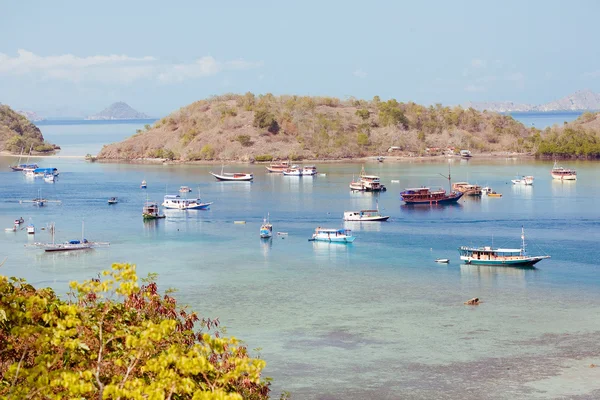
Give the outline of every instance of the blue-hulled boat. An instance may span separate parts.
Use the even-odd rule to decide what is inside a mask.
[[[542,256],[529,256],[526,251],[524,230],[522,227],[522,247],[518,249],[502,248],[494,248],[490,246],[478,247],[471,247],[463,246],[459,248],[460,258],[467,264],[479,265],[498,266],[532,266],[542,260],[551,257],[546,255]]]

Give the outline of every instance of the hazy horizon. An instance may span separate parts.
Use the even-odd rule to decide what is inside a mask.
[[[600,5],[592,1],[581,1],[572,6],[560,1],[521,3],[513,0],[500,3],[438,2],[420,4],[377,1],[367,6],[360,2],[303,2],[296,5],[263,0],[252,4],[234,1],[223,4],[202,4],[183,2],[168,6],[155,1],[121,3],[111,0],[99,5],[69,1],[58,4],[40,2],[24,4],[9,2],[4,7],[4,20],[0,30],[0,101],[14,108],[34,111],[49,117],[59,108],[63,116],[84,116],[97,113],[115,101],[124,101],[135,109],[154,117],[161,116],[197,100],[224,93],[263,93],[364,98],[381,97],[426,104],[458,105],[471,101],[512,101],[516,103],[541,104],[556,100],[579,90],[600,91],[600,59],[591,50],[600,31],[595,20]]]

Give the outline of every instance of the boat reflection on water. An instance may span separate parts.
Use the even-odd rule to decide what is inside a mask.
[[[463,208],[463,204],[456,202],[457,203],[441,204],[401,204],[400,207],[403,212],[419,214],[424,213],[436,213],[444,211],[452,212],[456,210],[460,210]]]
[[[516,278],[524,283],[525,283],[525,277],[536,273],[539,269],[534,266],[492,266],[468,264],[461,264],[460,269],[461,277],[466,278],[478,278],[479,280],[490,281],[501,279],[505,277],[513,280]]]
[[[358,231],[367,232],[380,232],[382,227],[383,222],[371,222],[349,221],[344,221],[344,229],[348,229],[354,232],[360,232]]]
[[[530,199],[528,198],[532,198],[533,192],[533,185],[511,185],[512,193],[519,197]]]
[[[313,250],[317,260],[328,260],[340,258],[348,258],[349,260],[351,250],[354,244],[350,243],[330,242],[318,241],[312,241]]]
[[[260,238],[260,243],[263,255],[266,258],[268,258],[270,254],[273,244],[273,237],[268,237],[270,238]]]
[[[577,180],[557,180],[553,179],[551,187],[553,195],[576,195],[576,190],[577,186],[576,184]]]

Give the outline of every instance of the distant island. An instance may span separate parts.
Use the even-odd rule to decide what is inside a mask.
[[[39,116],[36,112],[27,110],[17,110],[17,114],[18,113],[26,117],[29,121],[34,122],[41,121],[45,120],[45,118],[41,116]]]
[[[139,119],[148,119],[152,118],[145,114],[134,109],[124,102],[115,102],[108,107],[102,111],[96,114],[87,117],[86,120],[116,120]]]
[[[28,152],[30,148],[37,153],[52,153],[57,150],[61,147],[46,142],[39,128],[36,126],[24,116],[13,110],[8,105],[0,105],[0,151],[6,151],[17,154],[21,152]]]
[[[98,159],[129,160],[144,159],[244,161],[267,161],[279,159],[346,159],[385,154],[403,156],[432,155],[467,149],[477,152],[527,152],[533,150],[533,144],[528,141],[537,130],[526,127],[509,116],[493,113],[486,113],[460,107],[424,106],[412,102],[402,103],[392,99],[384,102],[377,96],[370,100],[324,97],[257,95],[246,93],[245,95],[229,94],[198,101],[171,114],[122,142],[105,146],[98,155]]]
[[[468,102],[464,104],[465,108],[472,108],[479,111],[508,112],[546,112],[569,111],[596,111],[600,110],[600,94],[587,89],[579,91],[555,101],[540,105],[522,104],[511,102]]]

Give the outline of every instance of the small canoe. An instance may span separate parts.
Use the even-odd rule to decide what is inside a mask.
[[[450,261],[449,259],[441,258],[435,260],[436,263],[449,263]]]

